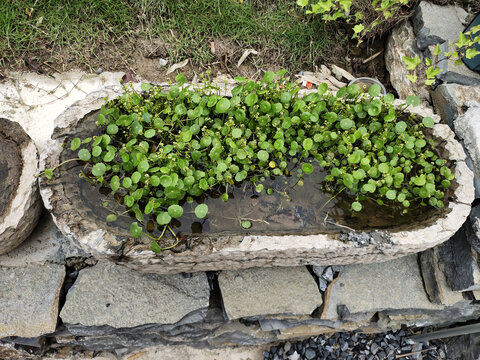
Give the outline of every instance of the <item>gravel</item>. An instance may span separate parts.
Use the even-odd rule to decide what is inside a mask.
[[[352,360],[356,359],[363,360],[392,360],[401,355],[416,352],[416,354],[402,357],[402,360],[432,359],[439,360],[446,359],[445,348],[442,342],[438,341],[431,341],[425,344],[414,343],[406,338],[412,334],[409,330],[397,330],[386,333],[376,334],[344,333],[336,333],[330,336],[323,335],[307,339],[297,342],[289,342],[270,347],[270,351],[264,351],[264,360],[332,360],[337,359]]]

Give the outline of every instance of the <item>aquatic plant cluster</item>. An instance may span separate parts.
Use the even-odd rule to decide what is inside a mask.
[[[233,88],[231,97],[220,96],[220,90],[208,83],[196,87],[186,86],[183,75],[176,76],[177,83],[165,92],[159,87],[143,84],[141,93],[126,85],[124,95],[106,103],[98,113],[97,125],[103,129],[103,135],[84,139],[74,138],[70,146],[87,165],[84,172],[90,180],[108,187],[136,219],[131,225],[130,232],[133,237],[141,237],[147,219],[154,219],[159,229],[167,229],[172,219],[183,216],[182,203],[198,200],[203,193],[215,187],[223,190],[223,201],[228,201],[228,187],[244,181],[251,181],[259,194],[270,194],[274,191],[264,186],[265,179],[274,176],[298,176],[299,182],[319,166],[327,171],[324,187],[334,195],[344,191],[352,196],[351,210],[362,211],[362,201],[372,197],[380,205],[401,207],[405,213],[413,203],[440,208],[444,206],[445,192],[454,177],[450,169],[433,149],[433,140],[426,138],[423,129],[434,125],[433,118],[426,117],[420,120],[403,112],[408,105],[418,106],[419,98],[409,97],[406,104],[398,108],[393,106],[394,95],[380,96],[380,87],[374,84],[365,94],[356,84],[343,88],[335,94],[329,94],[326,83],[319,86],[318,91],[301,97],[298,86],[284,77],[284,72],[266,72],[262,81],[256,82],[236,77],[237,86]],[[207,204],[199,203],[193,211],[199,219],[208,215]],[[117,214],[109,214],[106,221],[116,221]],[[162,251],[155,240],[151,250]]]

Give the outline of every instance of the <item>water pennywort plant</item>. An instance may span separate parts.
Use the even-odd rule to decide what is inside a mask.
[[[334,197],[341,192],[351,195],[351,211],[362,211],[362,202],[368,198],[375,199],[379,205],[397,207],[406,213],[411,205],[444,207],[445,190],[450,186],[453,176],[450,169],[434,150],[433,141],[425,136],[424,129],[433,126],[433,119],[426,117],[420,120],[403,112],[407,105],[419,105],[419,98],[409,97],[406,104],[398,108],[393,106],[393,95],[380,96],[380,86],[374,85],[364,94],[356,84],[340,89],[336,95],[327,94],[327,84],[322,84],[317,91],[300,98],[298,86],[283,77],[285,71],[266,73],[260,83],[236,77],[237,85],[232,91],[232,97],[221,96],[219,90],[207,82],[200,88],[186,87],[183,75],[176,76],[177,84],[165,92],[159,87],[143,84],[141,94],[128,86],[122,96],[103,105],[97,117],[97,124],[103,131],[102,135],[84,139],[74,138],[69,145],[87,165],[83,172],[88,180],[108,188],[136,219],[131,225],[130,232],[133,237],[141,237],[148,219],[154,219],[160,229],[173,231],[169,225],[173,219],[183,216],[183,203],[196,201],[205,192],[213,188],[223,190],[222,200],[228,201],[228,187],[245,181],[252,182],[259,194],[270,194],[274,191],[263,184],[268,177],[295,174],[300,182],[319,166],[327,171],[324,187]],[[197,218],[205,218],[208,214],[208,205],[199,202],[194,211]],[[244,219],[240,225],[247,230],[253,223]],[[158,252],[163,250],[154,240],[152,250]],[[106,219],[111,223],[118,218],[113,212]],[[52,169],[46,169],[45,174],[48,179],[53,176]]]

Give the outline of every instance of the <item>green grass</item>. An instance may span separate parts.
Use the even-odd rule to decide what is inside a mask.
[[[317,17],[306,16],[295,4],[295,0],[245,0],[242,4],[235,0],[140,0],[136,1],[120,0],[36,0],[0,0],[0,57],[4,66],[16,62],[23,58],[35,56],[45,58],[59,52],[80,55],[87,63],[90,55],[96,53],[103,45],[114,45],[113,50],[125,51],[125,44],[134,45],[136,40],[157,38],[167,43],[167,50],[173,63],[188,57],[198,64],[208,64],[216,59],[210,51],[210,42],[220,38],[234,46],[236,60],[244,49],[253,48],[261,52],[265,61],[298,70],[315,62],[332,56],[332,49],[338,49],[338,36]],[[33,7],[30,17],[25,11]]]

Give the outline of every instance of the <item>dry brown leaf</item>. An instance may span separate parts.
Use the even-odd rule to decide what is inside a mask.
[[[248,49],[246,50],[245,50],[238,62],[237,65],[237,67],[240,67],[241,65],[250,54],[251,54],[257,55],[258,53],[256,50],[252,49]]]
[[[189,61],[189,59],[185,59],[184,61],[177,63],[173,65],[167,69],[166,74],[167,75],[187,65]]]

